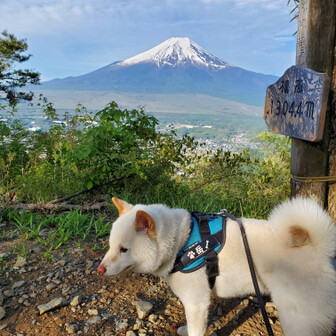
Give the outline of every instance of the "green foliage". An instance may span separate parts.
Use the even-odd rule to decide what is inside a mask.
[[[221,150],[210,152],[201,150],[203,145],[188,136],[178,137],[172,128],[164,134],[156,130],[157,120],[142,110],[122,110],[113,102],[93,116],[80,106],[75,117],[64,116],[68,121],[67,125],[52,125],[47,132],[28,132],[16,121],[0,124],[3,131],[0,137],[1,189],[4,196],[9,190],[15,190],[20,200],[27,202],[46,202],[87,188],[89,189],[115,181],[106,191],[112,196],[116,194],[133,202],[155,203],[160,202],[175,206],[183,206],[191,210],[197,208],[215,211],[223,207],[229,208],[239,214],[264,217],[272,206],[282,199],[287,197],[289,192],[289,143],[286,138],[263,132],[259,137],[265,147],[261,159],[252,159],[249,152],[233,153]],[[57,115],[50,104],[49,108],[51,120]]]
[[[153,117],[146,114],[143,109],[133,110],[121,110],[116,103],[112,102],[104,109],[91,116],[82,106],[77,110],[77,114],[73,117],[65,116],[68,125],[53,124],[47,132],[27,132],[21,124],[14,120],[0,123],[4,130],[1,134],[0,139],[2,146],[0,150],[0,165],[1,190],[3,195],[14,189],[19,199],[25,202],[46,202],[85,189],[90,189],[117,180],[121,182],[114,184],[116,191],[123,189],[134,192],[144,192],[150,186],[175,182],[170,181],[175,174],[191,164],[192,157],[189,152],[196,150],[198,144],[189,136],[178,138],[173,129],[164,134],[156,130],[157,120]],[[57,115],[51,104],[47,115],[52,119]]]
[[[287,138],[269,133],[263,133],[259,136],[264,146],[263,160],[252,159],[249,152],[233,153],[221,150],[214,152],[207,152],[202,154],[196,151],[194,142],[191,151],[186,150],[188,158],[178,169],[179,174],[175,174],[171,177],[162,179],[153,185],[148,185],[147,190],[131,189],[124,188],[118,196],[132,203],[163,203],[175,207],[187,208],[189,211],[200,210],[207,212],[217,212],[224,207],[239,216],[259,218],[266,218],[272,208],[281,201],[289,197],[290,166],[290,144]]]
[[[96,220],[93,215],[87,214],[83,214],[79,211],[74,211],[67,213],[63,213],[57,216],[51,215],[47,217],[23,211],[22,213],[14,210],[8,210],[2,213],[2,219],[11,222],[18,230],[20,235],[25,239],[36,239],[47,249],[46,256],[50,255],[51,251],[58,248],[66,243],[70,239],[85,240],[91,233],[98,237],[108,234],[111,228],[111,223],[104,217],[100,217]],[[22,247],[20,250],[20,256],[26,250]]]
[[[88,189],[90,189],[94,186],[121,176],[128,176],[135,173],[139,173],[138,168],[142,161],[147,159],[151,152],[147,150],[149,143],[155,139],[157,135],[155,129],[157,122],[155,118],[146,115],[142,109],[138,110],[121,110],[115,102],[111,102],[107,107],[97,113],[91,121],[98,123],[96,127],[88,127],[85,131],[79,130],[72,137],[72,147],[67,154],[67,159],[68,165],[75,164],[85,182]]]
[[[3,121],[0,121],[0,168],[1,188],[3,190],[11,190],[14,184],[15,177],[21,173],[21,167],[25,165],[28,161],[27,144],[24,143],[26,137],[28,133],[24,128],[21,122],[17,120],[13,120],[15,121],[7,123]]]
[[[22,54],[27,50],[28,46],[25,39],[18,40],[13,34],[9,34],[7,31],[3,31],[0,36],[0,94],[2,91],[5,95],[4,100],[9,103],[9,106],[13,107],[21,100],[31,101],[33,97],[33,93],[29,92],[17,91],[17,88],[21,88],[28,84],[38,84],[40,79],[40,74],[36,72],[26,69],[18,69],[16,65],[28,61],[31,55]]]

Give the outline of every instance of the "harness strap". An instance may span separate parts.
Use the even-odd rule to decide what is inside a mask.
[[[237,218],[227,211],[226,212],[225,210],[223,215],[238,223],[241,233],[247,259],[249,266],[253,284],[261,311],[266,327],[269,336],[274,336],[268,317],[265,307],[265,304],[262,296],[260,290],[258,283],[256,274],[252,257],[247,238],[245,229],[241,219]]]
[[[217,255],[213,248],[212,248],[210,252],[209,253],[205,255],[206,267],[206,273],[208,278],[208,282],[211,289],[213,288],[217,277],[219,273]],[[196,218],[197,224],[198,224],[201,237],[201,240],[204,241],[211,235],[211,233],[209,225],[209,215],[202,213],[196,212],[192,212],[192,216]]]

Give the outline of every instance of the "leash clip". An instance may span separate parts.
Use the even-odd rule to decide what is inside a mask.
[[[224,215],[228,212],[227,209],[221,209],[219,212],[215,213],[215,215],[220,216],[226,216]]]

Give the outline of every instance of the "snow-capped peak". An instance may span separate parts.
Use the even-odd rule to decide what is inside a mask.
[[[155,63],[159,68],[166,65],[171,66],[177,66],[190,64],[194,65],[203,66],[219,69],[226,68],[229,64],[223,61],[217,57],[209,53],[187,37],[172,37],[151,49],[123,61],[118,64],[120,66],[126,66],[141,63]]]

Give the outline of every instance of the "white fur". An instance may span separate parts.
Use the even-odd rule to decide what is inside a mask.
[[[270,294],[279,311],[280,321],[285,336],[322,336],[331,334],[336,315],[336,273],[332,259],[335,253],[336,241],[336,229],[329,216],[314,201],[300,198],[285,202],[273,210],[268,221],[249,219],[243,220],[262,293]],[[106,268],[106,275],[116,275],[131,267],[136,272],[149,273],[167,278],[172,289],[184,305],[188,327],[178,328],[179,335],[204,336],[207,324],[207,317],[211,291],[209,287],[204,267],[192,273],[169,273],[173,266],[176,255],[187,239],[189,232],[190,215],[184,209],[171,209],[163,205],[136,205],[117,219],[112,228],[110,238],[110,248],[101,264]],[[228,219],[226,244],[218,256],[220,273],[217,278],[213,291],[220,297],[226,298],[253,293],[254,291],[238,224]],[[134,223],[138,209],[149,214],[155,223],[156,237],[150,238],[145,231],[135,232]],[[299,247],[291,247],[290,227],[298,227],[308,233],[309,240]],[[130,249],[125,253],[120,252],[120,246]]]

